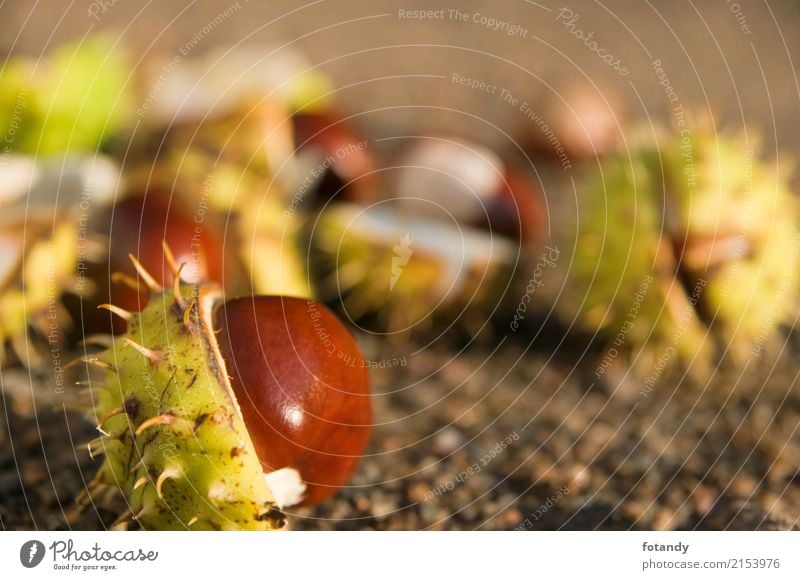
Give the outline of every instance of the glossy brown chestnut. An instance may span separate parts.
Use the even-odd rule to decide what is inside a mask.
[[[259,296],[229,300],[219,307],[215,314],[215,328],[218,332],[218,342],[243,417],[265,473],[288,467],[296,469],[307,487],[302,505],[314,504],[329,498],[351,477],[368,442],[372,421],[368,374],[363,357],[353,337],[327,308],[314,301],[296,298]]]
[[[173,283],[173,276],[164,252],[164,241],[169,246],[177,264],[185,263],[180,278],[188,284],[206,280],[215,281],[227,289],[234,288],[238,282],[239,268],[232,252],[226,252],[222,229],[209,210],[193,211],[181,197],[171,196],[168,191],[153,187],[146,195],[140,194],[127,197],[118,202],[100,218],[98,232],[108,237],[107,258],[88,273],[97,288],[94,298],[84,304],[84,321],[88,327],[84,331],[107,332],[110,319],[115,333],[124,332],[125,322],[107,312],[100,312],[103,318],[99,328],[93,328],[89,315],[98,304],[109,303],[131,312],[141,311],[147,303],[149,292],[146,284],[141,280],[129,257],[133,255],[160,285],[167,287]],[[137,282],[140,291],[119,280],[118,272]]]

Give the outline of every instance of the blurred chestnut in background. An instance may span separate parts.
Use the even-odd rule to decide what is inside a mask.
[[[458,224],[483,229],[521,241],[529,241],[539,237],[542,226],[542,216],[540,195],[533,185],[518,172],[508,166],[496,153],[484,146],[457,138],[430,137],[419,139],[406,149],[394,166],[394,178],[392,190],[400,205],[412,215],[437,215],[441,218],[448,216]]]
[[[145,194],[137,194],[124,198],[98,215],[92,229],[96,238],[102,239],[107,250],[101,263],[87,264],[86,274],[95,286],[95,293],[89,298],[83,300],[83,333],[123,332],[126,326],[124,321],[108,312],[96,310],[100,304],[111,304],[131,312],[141,311],[147,303],[149,294],[147,286],[131,263],[130,254],[150,273],[158,284],[167,287],[174,282],[165,253],[164,242],[169,246],[176,264],[184,264],[180,279],[189,284],[211,279],[227,289],[236,288],[241,280],[241,269],[234,253],[227,251],[225,232],[219,216],[214,215],[208,207],[199,203],[193,209],[181,196],[172,196],[170,192],[160,187],[153,187]],[[77,305],[71,303],[70,308],[73,314]]]
[[[377,185],[376,165],[368,142],[351,121],[332,111],[302,111],[294,114],[292,120],[298,160],[302,173],[312,184],[313,197],[311,203],[311,207],[320,207],[332,200],[351,202],[366,202],[374,198]]]

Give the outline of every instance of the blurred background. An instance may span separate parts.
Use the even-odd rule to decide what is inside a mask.
[[[487,7],[486,3],[466,1],[458,8],[465,13],[482,15],[520,26],[527,38],[476,22],[442,18],[418,20],[398,17],[400,11],[451,9],[418,2],[315,2],[227,3],[198,1],[184,7],[141,3],[56,3],[46,9],[15,1],[3,4],[2,52],[39,56],[62,42],[100,31],[111,31],[144,62],[168,63],[185,44],[199,35],[191,52],[204,53],[217,47],[240,43],[300,50],[334,81],[340,101],[350,114],[361,114],[376,135],[425,126],[430,131],[454,129],[452,124],[492,145],[508,146],[504,132],[514,137],[521,128],[518,112],[479,90],[469,90],[450,81],[454,72],[506,89],[520,99],[536,102],[552,97],[567,81],[580,83],[589,91],[612,90],[635,118],[666,118],[669,106],[651,62],[660,60],[681,100],[709,109],[735,124],[756,123],[764,130],[766,143],[791,147],[798,131],[791,121],[799,91],[795,70],[799,40],[793,34],[798,7],[795,2],[744,2],[697,3],[576,2],[571,4],[513,2]],[[580,17],[575,23],[631,73],[621,75],[556,20],[564,7]],[[470,125],[469,113],[483,120]],[[212,31],[203,34],[204,27],[216,21]],[[233,7],[229,16],[219,16]]]
[[[697,374],[681,364],[660,365],[658,355],[636,344],[617,358],[634,335],[607,332],[567,296],[569,288],[591,288],[595,278],[570,282],[566,272],[583,272],[580,249],[581,215],[622,230],[640,218],[608,205],[597,215],[585,210],[585,191],[601,199],[627,189],[612,179],[607,158],[632,158],[644,142],[666,151],[686,112],[693,132],[744,136],[747,147],[713,165],[723,176],[747,166],[748,150],[764,163],[768,192],[781,191],[769,219],[783,213],[796,228],[794,159],[800,154],[800,87],[795,64],[800,58],[800,4],[792,0],[720,2],[528,1],[493,3],[465,0],[455,8],[418,1],[211,2],[171,3],[55,0],[46,4],[7,0],[0,8],[0,52],[4,61],[22,56],[37,62],[65,43],[101,35],[129,55],[132,100],[125,130],[104,147],[127,170],[159,154],[158,146],[125,147],[159,115],[171,123],[192,106],[219,105],[204,89],[227,82],[220,49],[245,48],[245,61],[275,63],[276,76],[311,70],[325,79],[327,128],[344,118],[350,131],[326,151],[352,160],[360,142],[372,159],[340,177],[332,194],[320,186],[302,234],[301,254],[317,294],[352,328],[372,365],[374,432],[369,448],[350,484],[324,505],[287,509],[294,529],[792,529],[800,517],[800,397],[797,391],[796,301],[779,292],[779,277],[766,280],[756,301],[774,290],[790,311],[774,324],[782,328],[765,355],[723,364],[716,358]],[[51,373],[13,364],[4,370],[0,444],[0,528],[5,529],[97,529],[111,525],[117,515],[113,506],[70,516],[72,504],[97,467],[82,447],[94,430],[72,407],[68,396],[47,386]],[[407,169],[420,166],[450,172],[473,194],[498,172],[504,185],[489,184],[476,218],[456,188],[452,199],[443,197],[449,186]],[[608,275],[626,312],[642,279],[661,268],[652,264],[618,288],[625,273]],[[290,202],[317,160],[277,173]],[[375,305],[369,284],[378,271],[390,281],[390,311]],[[448,261],[417,264],[416,259],[454,247],[457,274],[448,271]],[[416,274],[421,289],[445,285],[447,292],[397,297]],[[765,247],[785,272],[795,270],[797,253]],[[689,289],[683,258],[692,233],[676,253],[673,278]],[[210,74],[207,86],[188,73],[191,61]],[[449,222],[476,228],[475,236],[435,225]],[[713,336],[706,304],[694,313]],[[632,235],[620,242],[625,249],[650,243]],[[658,217],[653,231],[669,230],[670,215]],[[655,310],[669,310],[673,294],[667,291]],[[589,183],[598,172],[606,185],[599,194]],[[242,260],[258,259],[264,247],[252,246]],[[316,132],[295,128],[295,145]],[[709,250],[704,277],[721,250]],[[365,217],[356,204],[379,207]],[[460,266],[474,269],[464,283]],[[437,150],[438,139],[456,147]],[[350,207],[327,202],[342,198]]]

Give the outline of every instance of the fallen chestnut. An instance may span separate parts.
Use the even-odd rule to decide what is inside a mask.
[[[778,170],[780,164],[752,147],[744,135],[716,128],[700,119],[692,126],[689,136],[663,131],[663,140],[643,140],[634,150],[605,157],[599,167],[588,168],[580,180],[579,215],[574,227],[559,228],[552,241],[571,255],[556,310],[564,318],[609,342],[624,333],[624,351],[636,371],[650,376],[644,386],[651,388],[654,380],[653,365],[681,365],[702,383],[726,361],[738,368],[768,349],[775,350],[785,339],[780,336],[796,317],[800,286],[796,273],[796,246],[798,207],[787,175]]]
[[[472,334],[478,333],[500,304],[523,248],[541,238],[543,212],[540,193],[496,154],[483,146],[460,139],[433,136],[414,139],[386,173],[392,198],[368,205],[334,204],[319,215],[311,240],[315,268],[319,269],[320,295],[339,304],[348,317],[375,331],[388,330],[397,337],[402,330],[420,334],[448,329],[456,322]]]
[[[368,378],[362,354],[346,329],[327,308],[313,301],[295,298],[261,296],[230,300],[217,309],[215,321],[220,348],[247,426],[265,471],[293,468],[297,470],[307,488],[302,502],[306,505],[316,503],[333,495],[352,475],[369,437],[371,421]]]
[[[495,153],[482,145],[455,138],[427,137],[414,142],[399,159],[394,172],[394,195],[411,214],[430,215],[446,220],[450,219],[463,226],[471,226],[517,240],[529,241],[540,236],[542,225],[542,213],[539,192],[523,177],[509,166]]]
[[[326,308],[314,301],[283,297],[250,297],[226,301],[216,284],[180,285],[172,263],[173,289],[164,290],[139,266],[141,277],[150,281],[152,295],[140,314],[113,309],[129,323],[126,335],[115,337],[111,348],[85,361],[106,371],[107,380],[97,391],[94,409],[102,436],[88,444],[90,453],[105,453],[105,459],[86,495],[93,499],[110,487],[120,489],[131,509],[119,522],[134,520],[148,529],[278,529],[286,524],[279,507],[321,501],[334,493],[351,475],[370,435],[371,415],[367,370],[354,339]]]
[[[309,176],[317,178],[312,189],[314,195],[310,205],[318,207],[325,205],[328,201],[365,202],[374,199],[377,183],[376,164],[367,146],[367,142],[350,122],[332,112],[304,111],[293,114],[292,121],[294,138],[297,148],[297,158],[301,166],[310,166]]]
[[[129,257],[133,256],[159,285],[172,286],[173,274],[169,268],[164,243],[170,248],[175,262],[185,264],[180,275],[182,281],[190,284],[211,279],[230,291],[239,287],[241,267],[232,252],[227,252],[221,221],[208,210],[193,211],[184,199],[158,187],[153,187],[145,194],[137,194],[126,197],[109,208],[98,220],[94,230],[107,240],[107,252],[101,262],[89,265],[87,274],[97,289],[90,300],[84,300],[84,333],[107,332],[110,324],[116,333],[125,331],[125,322],[117,317],[99,319],[94,313],[99,304],[112,304],[129,311],[140,311],[145,307],[149,298],[149,291],[145,282],[131,264]]]

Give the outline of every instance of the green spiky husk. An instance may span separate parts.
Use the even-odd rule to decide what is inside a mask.
[[[321,278],[319,292],[330,302],[340,300],[349,318],[357,319],[372,316],[381,329],[392,331],[413,327],[420,331],[457,320],[468,327],[485,319],[497,304],[511,276],[515,247],[505,239],[495,238],[490,252],[470,251],[476,247],[469,242],[482,236],[479,232],[473,233],[466,227],[453,236],[444,225],[437,245],[430,244],[439,226],[433,221],[420,222],[413,216],[397,216],[399,221],[382,225],[383,216],[394,215],[390,212],[363,219],[371,211],[352,204],[340,203],[326,210],[320,217],[311,238],[312,252]],[[416,237],[424,229],[430,236],[426,242]],[[408,248],[403,247],[403,236],[408,238]]]
[[[612,156],[603,163],[602,171],[590,177],[586,184],[579,208],[580,214],[575,250],[565,294],[566,309],[574,315],[585,330],[608,336],[624,331],[626,340],[634,349],[646,343],[656,350],[666,349],[674,336],[681,336],[678,346],[685,356],[705,350],[705,331],[679,282],[675,277],[675,264],[669,242],[662,238],[660,208],[657,201],[659,183],[650,170],[648,156]]]
[[[133,97],[129,80],[130,66],[125,55],[121,53],[110,38],[96,36],[82,41],[65,44],[40,61],[16,56],[0,74],[0,132],[6,133],[7,128],[17,127],[7,132],[6,141],[14,150],[44,155],[60,152],[94,151],[123,127],[129,120]]]
[[[777,159],[766,162],[759,158],[757,148],[742,137],[734,138],[696,132],[688,142],[696,169],[693,173],[684,156],[686,150],[685,141],[673,143],[664,158],[671,171],[666,180],[670,195],[666,213],[668,231],[682,245],[681,268],[690,284],[707,281],[702,303],[722,348],[738,358],[772,338],[778,328],[794,319],[800,288],[800,279],[797,275],[798,249],[798,204],[787,184],[788,161]]]
[[[105,458],[93,485],[119,488],[130,508],[132,517],[145,529],[166,530],[275,530],[283,525],[282,515],[274,508],[274,499],[264,479],[263,472],[227,379],[224,363],[217,349],[211,324],[211,310],[219,295],[214,286],[201,285],[185,325],[185,307],[170,290],[153,297],[144,311],[131,317],[126,335],[115,338],[114,346],[100,355],[99,360],[112,368],[96,399],[95,414],[101,423],[99,428],[108,435],[90,444],[92,452],[102,451]],[[150,350],[155,356],[148,357],[129,344],[126,338]],[[181,289],[184,296],[192,297],[194,288],[187,285]],[[141,427],[157,417],[167,418],[148,427]]]
[[[640,149],[629,155],[612,155],[580,185],[576,242],[561,312],[576,318],[585,330],[613,339],[622,337],[628,347],[650,361],[650,355],[667,352],[703,365],[713,356],[740,359],[774,336],[779,325],[790,322],[798,296],[798,281],[793,264],[797,261],[797,206],[775,164],[764,163],[743,140],[701,131],[687,139],[674,138],[660,151],[654,147]]]

